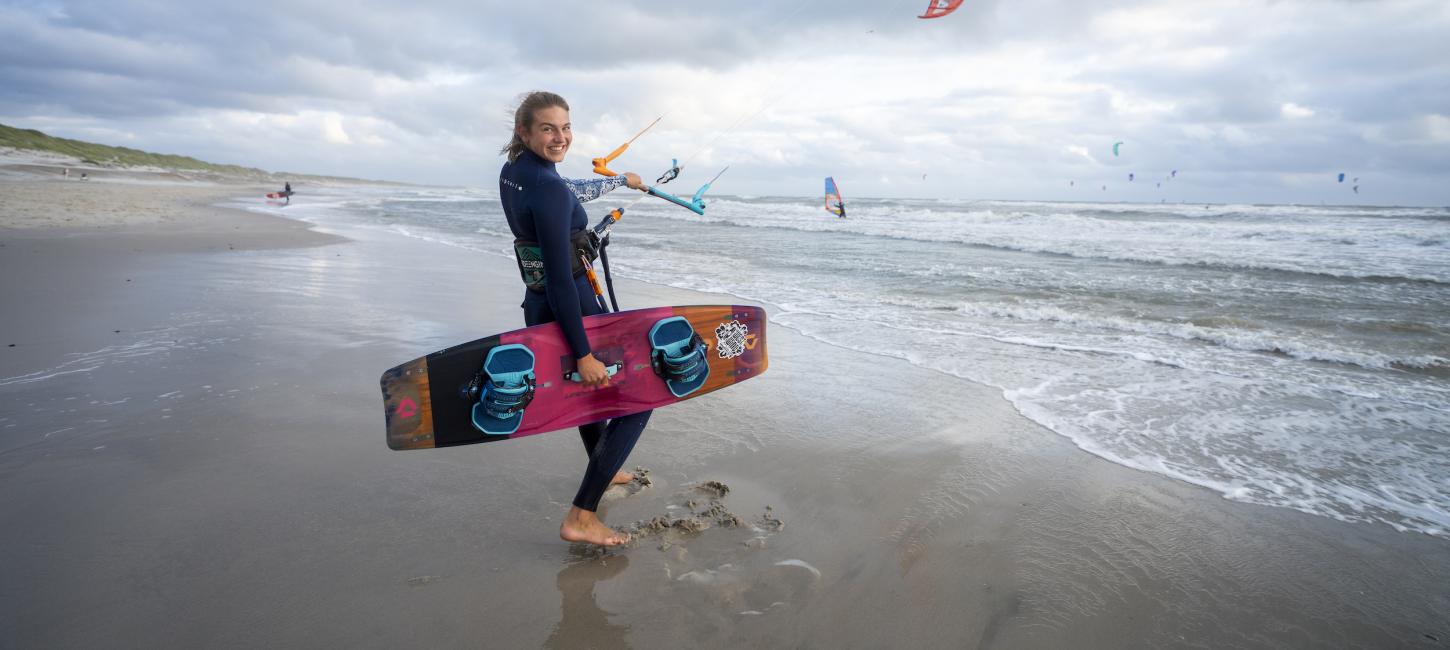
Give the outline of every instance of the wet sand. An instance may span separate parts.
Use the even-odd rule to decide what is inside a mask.
[[[121,214],[53,223],[34,180],[0,181],[0,505],[0,647],[193,646],[664,647],[1444,647],[1450,640],[1450,540],[1228,501],[1202,489],[1106,463],[1018,415],[994,390],[888,359],[833,348],[776,326],[770,333],[771,371],[757,380],[656,412],[628,466],[646,468],[649,481],[613,489],[600,510],[607,523],[636,532],[630,546],[604,551],[560,542],[556,531],[584,466],[583,447],[572,431],[472,447],[394,453],[384,442],[377,378],[388,367],[430,351],[522,325],[517,274],[507,260],[373,231],[328,232],[270,217],[204,206],[233,188],[169,188],[140,199],[123,183],[94,183],[82,191]],[[623,306],[728,302],[729,298],[618,280]],[[869,378],[879,389],[872,401],[840,399]]]

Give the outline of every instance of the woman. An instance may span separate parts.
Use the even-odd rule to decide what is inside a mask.
[[[558,322],[576,360],[577,370],[585,386],[600,387],[609,383],[605,365],[592,355],[582,318],[603,311],[585,274],[574,274],[572,235],[588,228],[588,218],[581,203],[622,185],[642,190],[641,180],[635,173],[591,181],[570,181],[559,176],[554,165],[563,161],[573,139],[568,106],[563,98],[550,92],[534,92],[526,95],[516,110],[513,138],[502,151],[508,158],[500,173],[500,193],[503,210],[516,239],[536,244],[542,259],[543,279],[527,288],[522,305],[527,326]],[[590,460],[579,489],[559,531],[563,540],[611,547],[628,541],[630,536],[606,527],[595,513],[602,494],[612,484],[628,482],[632,476],[620,470],[649,419],[650,411],[578,427]]]

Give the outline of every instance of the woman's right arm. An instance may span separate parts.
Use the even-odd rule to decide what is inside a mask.
[[[580,203],[591,201],[622,186],[627,186],[633,189],[643,189],[642,181],[638,175],[631,172],[626,172],[617,176],[607,178],[591,179],[563,179]]]

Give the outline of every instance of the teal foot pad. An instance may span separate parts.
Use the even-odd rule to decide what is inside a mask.
[[[533,399],[535,388],[534,355],[527,347],[518,344],[496,346],[488,354],[483,365],[485,378],[479,401],[473,405],[471,419],[474,426],[483,433],[491,435],[509,435],[519,430],[525,409]]]
[[[653,349],[651,356],[653,368],[658,375],[664,379],[671,393],[677,397],[685,397],[702,387],[709,375],[709,367],[706,355],[708,347],[693,329],[688,320],[679,315],[658,321],[649,331],[649,340]]]

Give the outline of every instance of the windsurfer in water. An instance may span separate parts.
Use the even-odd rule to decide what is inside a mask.
[[[844,201],[840,201],[835,204],[835,206],[839,218],[846,218],[846,211]]]
[[[538,91],[525,95],[515,112],[512,140],[502,151],[508,157],[499,174],[501,204],[511,230],[518,240],[536,242],[541,255],[544,273],[541,287],[527,287],[522,305],[526,326],[557,322],[575,358],[577,371],[586,387],[608,386],[609,378],[605,365],[593,356],[582,317],[604,312],[585,273],[575,273],[571,237],[588,227],[588,216],[580,203],[622,186],[643,190],[640,177],[632,173],[592,181],[570,181],[559,176],[554,165],[563,161],[573,139],[568,106],[563,98],[553,93]],[[648,411],[578,427],[589,459],[580,487],[560,527],[561,539],[610,547],[629,541],[629,535],[610,529],[596,514],[599,501],[609,485],[627,483],[633,476],[620,470],[650,418]]]

